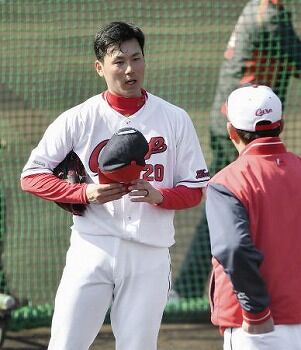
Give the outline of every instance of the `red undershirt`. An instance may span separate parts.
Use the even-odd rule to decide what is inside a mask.
[[[86,190],[87,184],[70,184],[63,180],[59,179],[52,174],[41,173],[27,176],[21,179],[21,184],[22,190],[33,194],[44,199],[54,201],[65,203],[82,203],[87,204]],[[202,196],[202,188],[191,188],[181,185],[176,187],[159,189],[163,197],[163,201],[159,206],[166,209],[183,209],[193,207],[200,203]],[[110,106],[124,116],[128,116],[133,114],[139,110],[144,104],[147,98],[147,94],[145,90],[142,90],[142,96],[135,98],[127,98],[113,95],[108,91],[104,92],[101,96],[106,99]]]

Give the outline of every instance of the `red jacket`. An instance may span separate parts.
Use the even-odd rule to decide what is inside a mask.
[[[210,295],[212,310],[212,322],[222,328],[233,327],[240,327],[244,318],[252,323],[260,323],[272,315],[275,324],[301,324],[301,318],[301,158],[287,151],[279,138],[261,138],[250,143],[235,161],[215,175],[208,184],[206,207],[213,260],[213,272]]]

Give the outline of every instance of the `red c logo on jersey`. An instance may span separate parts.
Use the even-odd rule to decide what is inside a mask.
[[[89,166],[92,172],[97,173],[98,171],[98,158],[100,153],[102,149],[107,143],[109,140],[107,139],[98,144],[95,148],[91,154],[89,161]]]

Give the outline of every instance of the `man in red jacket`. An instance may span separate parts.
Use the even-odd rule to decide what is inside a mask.
[[[215,175],[208,184],[206,208],[210,235],[213,269],[210,291],[212,323],[219,326],[224,336],[224,350],[231,350],[281,350],[286,349],[301,350],[301,259],[300,248],[301,238],[300,234],[301,220],[300,210],[301,196],[301,157],[287,151],[279,136],[283,125],[281,100],[268,86],[251,86],[237,89],[232,92],[227,100],[228,133],[232,142],[239,153],[239,157],[233,162]]]

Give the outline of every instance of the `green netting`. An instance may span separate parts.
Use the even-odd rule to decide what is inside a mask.
[[[214,162],[219,161],[219,166],[225,164],[228,150],[232,151],[223,128],[215,121],[214,107],[219,86],[226,87],[227,78],[219,74],[227,44],[239,16],[247,1],[235,0],[211,1],[197,0],[141,0],[113,1],[91,0],[0,0],[1,31],[0,70],[0,246],[3,251],[0,276],[0,289],[30,302],[28,306],[13,311],[11,328],[21,328],[30,325],[43,325],[51,319],[53,301],[62,270],[69,241],[71,217],[55,205],[21,192],[19,184],[20,173],[31,151],[50,122],[66,109],[105,89],[104,83],[94,71],[94,54],[92,48],[94,34],[99,26],[113,20],[133,21],[146,32],[146,57],[147,67],[145,83],[146,89],[187,110],[193,119],[208,163],[214,172],[218,167]],[[178,212],[175,219],[177,243],[172,250],[174,288],[180,297],[172,299],[166,309],[166,318],[188,319],[190,314],[196,317],[208,309],[206,288],[210,264],[210,257],[207,226],[202,206],[190,210]],[[301,96],[300,83],[297,77],[282,74],[279,83],[280,93],[286,97],[285,115],[286,127],[283,136],[290,150],[300,153],[301,143],[299,135],[301,128],[299,113]],[[282,61],[281,72],[289,73],[295,66],[288,54],[283,54],[276,41],[278,33],[271,36],[254,31],[253,36],[261,40],[257,47],[258,57],[262,58],[263,79],[270,79],[267,72],[277,60]],[[300,17],[301,13],[301,0],[285,1],[286,9],[292,11],[292,23],[297,33],[301,33]],[[242,78],[238,60],[234,74],[236,81]],[[293,43],[286,37],[288,52],[294,51]],[[240,43],[242,47],[251,37],[244,37]],[[284,26],[288,16],[275,20],[282,21]],[[246,54],[252,49],[248,46],[244,48]]]

